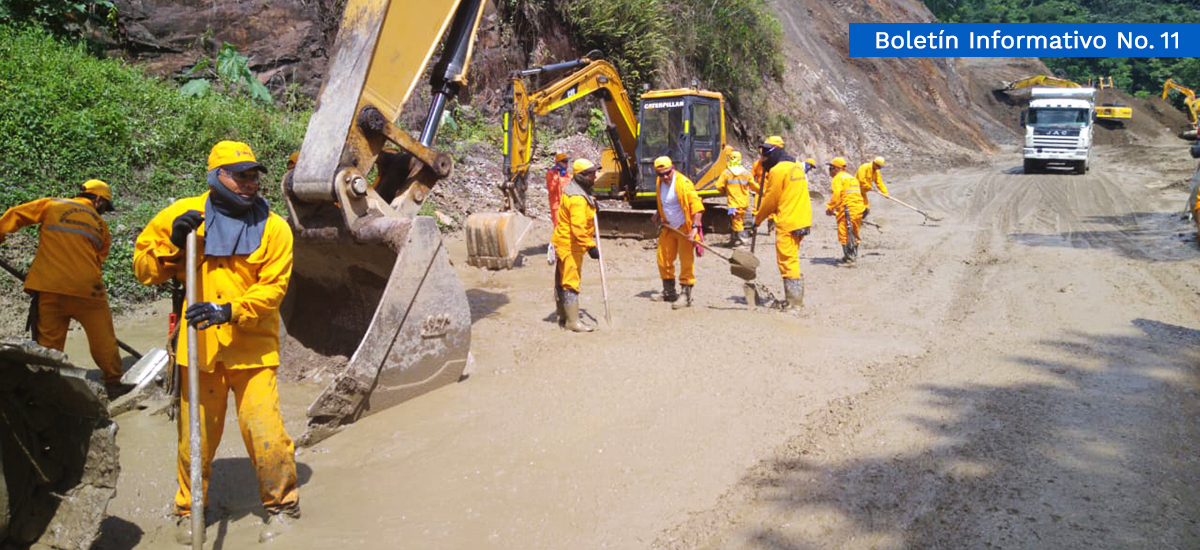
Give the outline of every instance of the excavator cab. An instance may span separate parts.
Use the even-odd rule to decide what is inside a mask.
[[[655,203],[655,174],[652,161],[659,156],[670,156],[676,169],[696,183],[697,192],[702,196],[717,196],[716,181],[719,171],[714,170],[722,156],[724,145],[724,123],[721,94],[690,89],[647,92],[641,99],[637,148],[638,178],[630,202],[634,207],[651,208]]]

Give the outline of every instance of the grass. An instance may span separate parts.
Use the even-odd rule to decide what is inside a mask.
[[[95,177],[112,185],[118,212],[106,216],[114,240],[104,275],[112,297],[136,300],[158,296],[158,290],[142,286],[133,277],[130,265],[134,240],[146,222],[173,199],[198,194],[206,189],[205,174],[208,151],[218,140],[231,139],[250,143],[259,161],[270,169],[270,178],[283,174],[287,156],[300,147],[309,112],[294,112],[241,97],[213,94],[200,98],[184,98],[174,83],[155,78],[120,61],[94,58],[82,45],[66,43],[37,27],[0,26],[0,158],[5,158],[5,169],[0,172],[0,210],[44,196],[73,196],[82,182]],[[25,230],[8,241],[28,256],[34,230]],[[263,190],[277,212],[283,207],[278,186],[266,179]]]

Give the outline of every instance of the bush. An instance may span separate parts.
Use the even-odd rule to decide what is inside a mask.
[[[150,76],[117,60],[95,59],[79,44],[66,44],[40,28],[0,26],[0,158],[5,159],[5,169],[0,172],[0,210],[41,196],[73,196],[82,182],[93,177],[112,184],[118,213],[107,217],[114,230],[114,246],[106,277],[115,296],[129,298],[146,297],[146,291],[132,279],[127,251],[144,223],[172,197],[195,195],[205,190],[206,157],[212,145],[223,138],[248,142],[274,178],[283,173],[288,154],[299,149],[309,113],[291,113],[253,100],[213,93],[200,98],[184,98],[174,84]],[[276,210],[283,208],[279,190],[268,178],[262,188]]]

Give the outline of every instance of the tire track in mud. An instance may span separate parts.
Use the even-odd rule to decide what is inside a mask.
[[[1123,548],[1153,540],[1168,543],[1195,539],[1195,529],[1176,529],[1155,539],[1157,527],[1135,528],[1115,536],[1096,517],[1106,517],[1123,528],[1136,511],[1094,502],[1085,503],[1089,516],[1024,507],[1039,498],[1054,505],[1106,490],[1130,492],[1130,480],[1155,475],[1124,463],[1125,477],[1089,482],[1070,469],[1038,464],[1040,443],[1059,427],[1053,421],[1076,422],[1082,400],[1050,398],[1056,391],[1034,385],[1031,391],[998,391],[999,399],[957,398],[944,386],[942,398],[959,405],[956,415],[983,419],[949,434],[963,442],[910,457],[855,462],[856,454],[874,452],[871,440],[883,426],[896,425],[894,406],[915,384],[956,368],[964,350],[978,350],[982,356],[1009,354],[1015,336],[1004,332],[978,343],[972,334],[985,333],[998,324],[1028,323],[1038,316],[1040,296],[1018,300],[1004,294],[1020,294],[1019,282],[1008,281],[1012,269],[1044,268],[1058,255],[1046,257],[1044,246],[1086,251],[1091,263],[1103,265],[1113,254],[1114,271],[1135,272],[1129,277],[1158,280],[1165,295],[1196,294],[1190,286],[1164,284],[1159,271],[1144,268],[1146,257],[1142,246],[1145,217],[1119,183],[1104,175],[1073,176],[984,173],[964,191],[945,181],[911,190],[924,205],[961,212],[944,223],[950,230],[931,243],[905,271],[912,278],[946,262],[938,257],[946,247],[959,253],[966,267],[955,274],[949,298],[937,309],[938,325],[958,337],[926,340],[926,353],[885,364],[867,365],[872,383],[869,390],[833,401],[804,419],[805,430],[779,449],[774,458],[757,464],[712,507],[661,533],[654,548],[702,548],[907,547],[915,544],[945,547],[1009,546],[1045,543],[1062,547],[1094,547],[1097,535]],[[1157,409],[1120,401],[1100,416],[1106,429],[1131,420],[1163,422]],[[1067,366],[1075,356],[1095,353],[1089,345],[1055,344],[1040,361]],[[1032,487],[1022,466],[1045,471],[1074,486],[1068,492]],[[979,481],[980,458],[1000,455],[1017,461],[1012,466],[988,465],[998,473]],[[1052,374],[1081,383],[1090,379],[1070,366],[1049,368]],[[1129,390],[1121,374],[1107,374],[1093,384],[1114,384],[1118,394]],[[1132,490],[1129,499],[1142,504],[1153,501],[1155,495]],[[1166,385],[1159,389],[1176,397],[1195,394]],[[1131,270],[1121,257],[1143,260]],[[1043,513],[1055,527],[1038,524]],[[1167,270],[1174,275],[1181,267],[1176,261]],[[1053,539],[1041,541],[1039,532],[1046,532]],[[1195,441],[1195,429],[1183,434]],[[1179,519],[1174,509],[1164,516]],[[1100,363],[1115,359],[1101,355]]]

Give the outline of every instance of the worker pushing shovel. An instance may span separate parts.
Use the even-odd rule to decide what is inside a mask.
[[[759,147],[763,160],[762,168],[765,174],[762,199],[755,217],[755,228],[752,235],[757,234],[757,226],[774,214],[775,218],[776,239],[775,244],[777,262],[783,282],[785,300],[781,305],[785,311],[798,311],[803,305],[804,286],[799,264],[799,245],[810,232],[812,220],[810,195],[803,165],[785,151],[781,136],[771,136]],[[747,292],[748,303],[757,303],[757,296],[752,296],[748,287]]]

